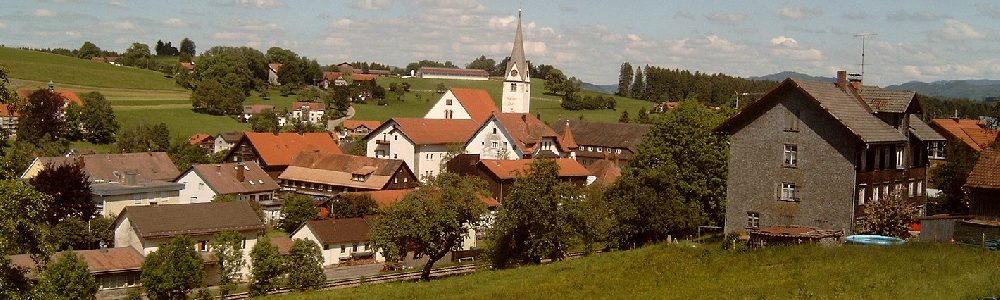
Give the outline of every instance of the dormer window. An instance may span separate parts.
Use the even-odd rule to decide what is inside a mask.
[[[355,181],[366,181],[367,177],[366,175],[360,174],[352,174],[352,180]]]

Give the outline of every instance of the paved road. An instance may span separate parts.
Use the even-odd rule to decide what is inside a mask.
[[[382,263],[373,263],[375,264],[370,264],[351,266],[331,266],[324,268],[324,272],[328,280],[344,278],[350,278],[362,276],[368,276],[377,275],[381,269],[383,265]]]

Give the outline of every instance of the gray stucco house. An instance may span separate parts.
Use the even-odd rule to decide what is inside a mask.
[[[840,71],[835,82],[787,79],[716,128],[716,132],[731,135],[725,231],[758,229],[775,226],[804,226],[827,230],[841,230],[846,234],[854,233],[857,222],[864,218],[863,206],[896,191],[915,204],[923,205],[926,186],[927,142],[945,140],[918,118],[923,109],[912,91],[891,91],[861,84],[860,80],[848,80],[846,72]]]

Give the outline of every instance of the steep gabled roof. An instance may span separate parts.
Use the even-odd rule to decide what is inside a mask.
[[[521,20],[521,13],[519,10],[518,21],[514,42],[511,55],[505,70],[505,76],[510,76],[510,71],[516,64],[518,72],[518,76],[521,81],[528,81],[529,79],[528,68],[525,55],[524,50]]]
[[[378,128],[382,122],[376,121],[357,120],[351,119],[346,119],[342,124],[345,129],[356,129],[363,126],[371,130]]]
[[[324,72],[324,77],[322,77],[326,80],[333,80],[342,79],[342,76],[340,72]]]
[[[241,163],[211,164],[198,164],[191,167],[188,172],[194,172],[205,181],[206,184],[216,193],[225,195],[248,194],[271,191],[275,191],[280,189],[279,185],[262,169],[254,161],[248,161]],[[243,179],[239,181],[239,172],[238,167],[243,169],[242,175]]]
[[[622,175],[620,170],[616,168],[614,163],[612,161],[604,159],[605,160],[598,160],[592,163],[587,169],[589,171],[596,177],[595,183],[610,184],[614,183],[616,179]]]
[[[231,144],[233,144],[237,142],[241,139],[242,139],[245,134],[244,132],[221,132],[215,136],[220,137],[225,141]]]
[[[965,187],[973,188],[1000,189],[1000,150],[991,148],[987,148],[981,152],[980,156],[969,175],[966,182]]]
[[[483,159],[477,164],[481,165],[498,178],[503,179],[511,179],[515,178],[520,174],[524,174],[530,169],[530,165],[535,159],[502,160],[487,160]],[[557,158],[553,159],[559,167],[559,177],[567,177],[590,176],[593,174],[576,161],[568,158]]]
[[[265,226],[249,203],[245,201],[235,201],[233,202],[215,202],[184,204],[148,206],[131,206],[125,207],[114,223],[116,227],[127,218],[131,221],[132,229],[141,237],[145,239],[156,238],[168,238],[180,235],[211,235],[224,230],[245,231],[263,231]]]
[[[498,113],[500,112],[494,101],[486,91],[481,89],[451,88],[450,90],[456,98],[461,106],[465,109],[472,119],[478,123],[482,122],[489,118],[491,114]]]
[[[214,143],[214,137],[208,134],[196,134],[189,137],[189,143],[192,145],[197,145],[205,142],[206,141],[213,141]]]
[[[383,124],[380,128],[386,126],[396,126],[403,134],[417,145],[433,145],[455,143],[465,143],[478,128],[479,123],[473,120],[467,119],[435,119],[413,118],[393,118]],[[376,133],[377,130],[372,132],[369,136]]]
[[[72,102],[75,103],[81,107],[83,107],[83,103],[81,99],[77,95],[75,92],[68,90],[54,90],[54,93],[58,95],[63,97],[66,101],[66,103]],[[16,91],[16,92],[19,97],[26,99],[39,90],[24,89],[20,89]]]
[[[913,100],[915,96],[915,92],[911,91],[885,90],[875,86],[864,86],[857,92],[874,112],[906,113],[912,103],[917,103]]]
[[[75,250],[74,252],[83,259],[87,266],[89,273],[93,275],[138,271],[142,268],[143,257],[134,247],[125,247],[107,248],[106,251],[98,250]],[[22,267],[30,271],[29,278],[37,278],[37,274],[33,274],[36,265],[30,254],[19,254],[10,256],[12,265]],[[50,261],[56,261],[66,252],[58,252],[51,255]]]
[[[250,142],[260,155],[262,160],[269,166],[274,166],[289,165],[294,158],[302,151],[309,151],[316,150],[327,153],[334,154],[340,154],[342,153],[335,140],[327,133],[306,133],[302,134],[292,133],[281,133],[277,134],[269,133],[261,133],[247,132],[244,137]]]
[[[925,142],[930,141],[944,141],[947,139],[937,132],[926,123],[920,119],[920,115],[916,114],[910,114],[909,131],[920,140]]]
[[[143,181],[157,180],[166,181],[171,181],[181,174],[165,152],[142,152],[140,153],[104,154],[82,155],[85,172],[91,181],[120,181],[127,171],[136,171],[136,180]],[[82,158],[62,157],[38,157],[36,162],[43,166],[49,163],[59,165],[76,162]]]
[[[979,152],[997,140],[998,134],[1000,134],[1000,130],[987,129],[981,120],[963,119],[932,119],[930,125],[947,138],[960,141],[974,151]]]
[[[371,225],[368,221],[372,221],[371,217],[365,217],[363,218],[329,219],[308,221],[304,226],[310,227],[316,234],[322,244],[344,243],[357,242],[366,242],[370,240]]]
[[[352,74],[352,80],[355,81],[375,81],[377,76],[378,75],[372,74],[366,74],[354,73],[356,74]]]
[[[282,66],[282,64],[274,63],[270,64],[268,64],[268,67],[270,70],[274,70],[276,73]]]
[[[20,115],[17,111],[13,109],[13,105],[11,104],[0,104],[0,117],[20,117]]]
[[[325,110],[327,106],[323,103],[315,102],[293,102],[292,105],[291,109],[294,110],[301,110],[305,107],[309,107],[310,110]]]
[[[771,102],[780,100],[781,91],[792,90],[801,93],[835,119],[862,142],[871,143],[905,142],[907,138],[891,126],[883,122],[868,111],[867,104],[851,93],[839,88],[835,83],[788,78],[776,87],[769,91],[758,100],[752,103],[735,115],[731,117],[714,129],[719,132],[731,132],[745,122],[748,122],[759,115],[761,110]]]
[[[553,128],[557,130],[568,125],[576,144],[581,145],[631,149],[631,151],[635,152],[644,135],[648,132],[652,125],[631,123],[614,123],[568,120],[559,120],[554,123]]]
[[[542,138],[553,138],[559,146],[560,151],[564,152],[568,152],[575,148],[577,143],[567,143],[551,128],[533,115],[528,113],[501,113],[496,116],[505,129],[514,139],[523,153],[534,153]]]
[[[330,154],[311,151],[303,151],[295,158],[285,171],[279,175],[279,179],[286,180],[292,180],[358,188],[377,190],[383,189],[387,185],[394,174],[402,169],[407,168],[404,161],[396,159],[387,159],[367,157],[344,154]],[[355,180],[355,175],[364,176],[365,180],[361,181]]]

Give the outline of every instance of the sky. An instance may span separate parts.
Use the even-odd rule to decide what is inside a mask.
[[[554,0],[550,1],[478,0],[186,0],[157,1],[113,0],[5,0],[0,17],[0,44],[10,47],[77,49],[87,40],[104,49],[122,52],[136,41],[153,47],[159,39],[179,47],[180,39],[191,38],[200,52],[214,46],[251,46],[264,52],[274,46],[288,49],[326,65],[342,62],[367,61],[402,67],[423,59],[465,65],[482,55],[498,61],[510,55],[519,12],[521,8],[526,57],[535,64],[548,64],[591,84],[615,84],[623,61],[637,67],[646,65],[747,77],[790,71],[832,78],[838,69],[860,74],[862,57],[865,52],[865,83],[883,86],[915,81],[974,79],[1000,79],[1000,4],[993,1],[634,1]]]

